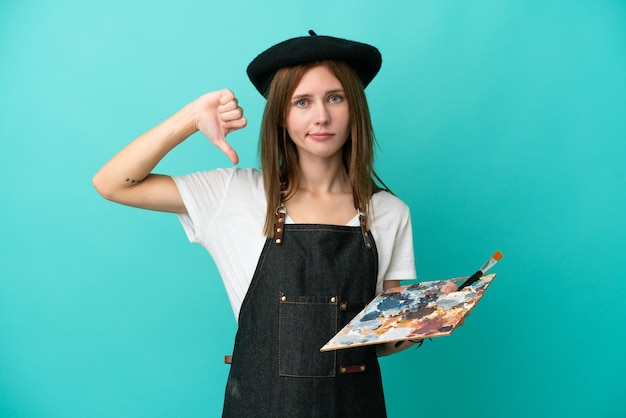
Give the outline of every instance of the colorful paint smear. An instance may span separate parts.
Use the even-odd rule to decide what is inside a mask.
[[[472,310],[494,278],[495,274],[483,276],[472,285],[459,291],[446,294],[440,293],[440,289],[449,280],[430,281],[389,289],[375,298],[320,350],[326,351],[366,345],[443,336],[450,335],[466,315]],[[450,279],[459,286],[466,278]]]

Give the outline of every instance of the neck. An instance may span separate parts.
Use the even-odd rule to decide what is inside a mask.
[[[319,160],[300,160],[300,182],[299,189],[303,189],[316,193],[351,193],[352,188],[342,160],[339,154],[339,158]]]
[[[304,161],[300,159],[300,181],[298,189],[284,202],[287,212],[295,223],[322,224],[345,225],[353,219],[356,213],[351,183],[341,160],[324,160]]]

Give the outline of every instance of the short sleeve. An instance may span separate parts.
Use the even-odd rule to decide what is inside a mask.
[[[410,211],[407,205],[396,197],[386,192],[379,192],[373,195],[370,218],[372,219],[370,227],[375,240],[378,251],[379,267],[377,289],[379,293],[383,291],[383,282],[389,280],[414,280],[416,276],[412,225]]]
[[[193,173],[186,175],[173,177],[188,213],[178,215],[189,241],[196,243],[205,244],[207,237],[204,236],[204,231],[208,231],[217,214],[219,209],[223,203],[228,189],[228,186],[234,174],[234,169],[217,169],[217,170]]]
[[[194,173],[185,176],[173,177],[188,213],[177,215],[190,241],[201,245],[209,252],[219,271],[236,318],[246,293],[266,238],[263,234],[263,228],[267,204],[266,202],[262,176],[258,170],[252,169],[227,168],[204,172]]]

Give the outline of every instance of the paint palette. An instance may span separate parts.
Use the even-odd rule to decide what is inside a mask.
[[[440,293],[440,289],[449,280],[428,281],[389,289],[377,296],[319,351],[328,351],[367,345],[444,336],[450,335],[466,315],[473,309],[495,277],[495,273],[483,276],[472,285],[459,291],[446,294]],[[450,279],[458,285],[464,282],[466,278]]]

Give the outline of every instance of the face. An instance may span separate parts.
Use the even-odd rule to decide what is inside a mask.
[[[289,104],[286,121],[287,130],[298,150],[298,154],[301,164],[306,158],[320,160],[342,158],[341,151],[348,137],[350,124],[349,109],[342,84],[326,66],[316,66],[306,72],[297,86]]]

